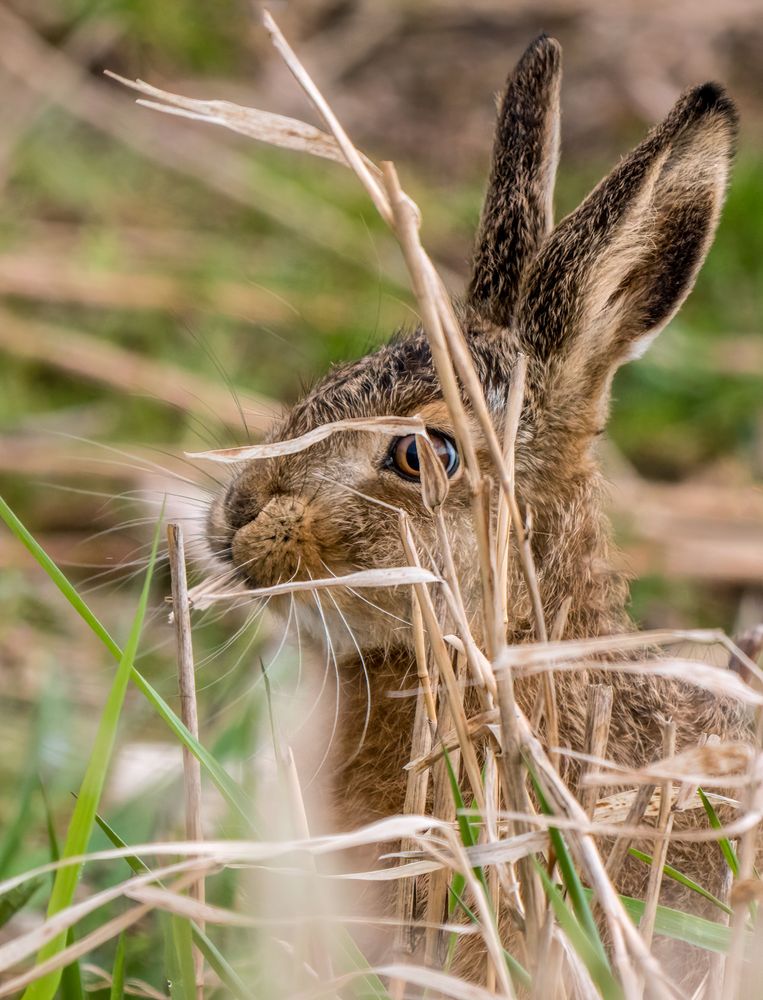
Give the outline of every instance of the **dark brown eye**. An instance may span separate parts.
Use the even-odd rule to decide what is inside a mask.
[[[417,444],[417,435],[408,435],[397,439],[393,444],[388,457],[387,465],[400,476],[410,481],[420,481],[420,465]],[[431,444],[448,477],[452,477],[459,467],[459,456],[454,441],[446,436],[429,430],[428,434]]]

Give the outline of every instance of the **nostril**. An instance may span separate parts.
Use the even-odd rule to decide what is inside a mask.
[[[229,491],[224,500],[224,508],[227,522],[235,532],[247,524],[256,520],[263,508],[250,496],[246,496]]]

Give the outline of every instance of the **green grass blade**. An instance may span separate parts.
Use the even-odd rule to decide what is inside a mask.
[[[665,864],[662,869],[665,876],[681,884],[710,902],[727,914],[732,914],[732,909],[721,900],[691,878],[672,866]],[[654,864],[652,856],[635,848],[629,848],[629,854],[648,865]]]
[[[95,816],[95,821],[100,828],[115,847],[122,849],[127,847],[126,843],[103,818],[98,812]],[[137,856],[133,855],[128,855],[123,859],[135,874],[142,874],[150,871],[149,867]]]
[[[28,764],[17,795],[18,804],[14,818],[7,828],[0,845],[0,878],[5,877],[10,863],[17,852],[29,823],[33,794],[37,787],[38,781],[37,777],[39,760],[40,732],[39,721],[31,740],[27,755]]]
[[[20,885],[0,896],[0,928],[10,921],[30,900],[46,881],[46,876],[41,875]]]
[[[251,1000],[251,991],[246,985],[210,938],[193,922],[191,928],[194,943],[231,994],[241,1000]],[[128,845],[100,815],[96,814],[95,821],[114,846],[121,849]],[[128,855],[124,859],[135,874],[148,873],[149,868],[138,856]],[[158,884],[162,884],[159,879]]]
[[[443,747],[443,753],[455,806],[457,819],[462,842],[466,848],[477,846],[479,833],[477,825],[467,811],[454,769],[448,751]],[[487,883],[483,869],[478,866],[472,870],[481,883],[486,893],[488,893]]]
[[[588,937],[601,962],[609,969],[609,962],[585,892],[574,863],[561,832],[551,826],[548,833],[555,852],[560,873],[580,925]],[[536,792],[542,812],[547,815],[553,814],[534,772],[528,763],[528,770]]]
[[[684,942],[705,950],[722,953],[726,953],[731,939],[730,927],[702,917],[664,906],[658,904],[655,925],[655,933],[676,940]],[[635,924],[639,924],[645,908],[645,901],[628,896],[620,895],[619,897],[625,909]],[[592,892],[586,888],[585,893],[591,898]]]
[[[142,591],[129,636],[103,710],[84,778],[81,784],[69,826],[62,856],[66,858],[85,853],[87,849],[113,749],[124,700],[143,625],[159,540],[161,521],[157,527]],[[57,871],[47,912],[49,917],[71,905],[82,865],[70,865]],[[25,1000],[52,1000],[61,980],[61,970],[48,974],[32,983],[24,993]],[[56,954],[65,946],[66,934],[60,934],[46,944],[38,954],[37,963],[41,963]]]
[[[509,952],[503,947],[503,954],[513,981],[525,989],[529,989],[532,984],[531,976],[521,963]],[[479,924],[478,918],[461,896],[455,892],[455,877],[448,889],[449,893],[453,898],[454,907],[460,907],[472,923]],[[448,961],[452,961],[451,946],[459,935],[451,934],[451,941],[449,945]]]
[[[191,926],[188,919],[174,915],[171,918],[172,936],[177,959],[177,969],[178,977],[171,987],[171,996],[186,1000],[195,1000],[196,995],[194,962],[193,955]]]
[[[380,978],[372,972],[366,959],[350,934],[346,933],[338,936],[337,944],[340,951],[337,964],[341,966],[341,972],[354,972],[360,970],[363,974],[351,984],[350,988],[354,992],[355,1000],[391,1000],[390,995]]]
[[[728,839],[724,837],[719,837],[717,843],[734,877],[737,878],[739,873],[739,862],[734,848]],[[700,787],[697,791],[707,815],[710,825],[714,829],[720,829],[722,824],[711,802]]]
[[[126,940],[124,931],[119,935],[112,973],[112,981],[110,993],[110,1000],[123,1000],[124,992]]]
[[[599,950],[567,906],[558,887],[552,882],[544,868],[536,859],[532,858],[535,867],[543,884],[544,888],[557,920],[561,928],[585,965],[604,1000],[622,1000],[623,994],[620,986],[613,976],[608,963],[602,960]]]
[[[133,665],[130,678],[168,726],[174,735],[198,760],[228,802],[251,827],[252,808],[246,797],[227,772],[190,732],[165,701]],[[97,636],[117,661],[122,660],[122,650],[105,627],[80,596],[73,585],[33,537],[1,496],[0,498],[0,515],[17,539],[25,546],[73,608]]]
[[[61,970],[60,1000],[84,1000],[79,960],[75,961]],[[39,783],[45,809],[46,825],[51,860],[57,862],[60,858],[60,850],[55,830],[51,808],[45,790],[44,785]],[[75,940],[74,929],[70,927],[66,933],[65,943],[67,947],[73,944]]]

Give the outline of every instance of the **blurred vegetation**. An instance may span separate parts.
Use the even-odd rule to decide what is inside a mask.
[[[133,96],[101,78],[104,66],[197,96],[269,101],[268,56],[245,3],[134,0],[40,0],[15,7],[45,52],[62,51],[83,72],[86,88],[99,88],[124,109],[125,139],[139,117],[156,143],[199,132],[200,149],[217,151],[201,170],[219,171],[217,184],[163,165],[82,116],[74,90],[70,100],[32,64],[26,81],[0,57],[4,85],[0,123],[0,294],[15,317],[59,325],[62,357],[68,328],[198,373],[218,386],[234,385],[289,401],[332,361],[357,356],[415,317],[396,251],[356,184],[342,168],[292,156],[129,108]],[[763,337],[763,149],[754,144],[761,118],[745,120],[739,158],[716,242],[689,303],[647,357],[617,376],[610,433],[623,461],[647,479],[746,485],[763,477]],[[2,538],[0,584],[0,763],[0,829],[15,817],[23,775],[40,773],[57,819],[68,816],[71,801],[112,666],[11,542]],[[189,448],[231,441],[231,431],[214,418],[184,414],[137,393],[122,393],[10,350],[0,364],[0,438],[58,458],[79,437],[128,448],[153,447],[156,462]],[[93,536],[106,564],[142,554],[158,507],[136,503],[144,482],[109,481],[95,460],[92,479],[78,471],[15,471],[10,460],[0,466],[3,492],[44,544],[57,544],[68,569],[121,640],[129,628],[141,576],[100,575],[92,566]],[[212,618],[196,635],[205,743],[234,769],[251,769],[252,733],[264,712],[256,658],[273,656],[278,644],[267,633],[242,635],[226,646],[235,625]],[[408,145],[397,161],[406,185],[423,208],[425,242],[457,282],[463,278],[479,209],[489,137],[484,131],[481,154],[448,157],[460,134],[443,134],[440,147]],[[634,586],[634,613],[644,623],[735,626],[741,602],[760,609],[760,589],[743,580],[723,583],[648,575]],[[571,210],[644,127],[631,116],[589,148],[570,115],[571,144],[563,156],[558,195],[559,214]],[[128,843],[176,831],[180,791],[177,770],[134,793],[117,796],[107,819]],[[140,668],[169,700],[175,693],[173,650],[164,619],[165,578],[158,587]],[[24,822],[23,844],[8,861],[6,874],[42,862],[49,856],[42,801],[36,793]],[[179,293],[169,308],[137,308],[123,276],[166,276]],[[128,972],[164,989],[150,932],[132,935]],[[166,738],[146,705],[130,694],[124,743]],[[371,107],[357,124],[360,138],[382,154],[404,141],[377,125]],[[341,8],[311,3],[286,14],[311,26],[313,41]],[[225,282],[249,294],[248,307],[219,306],[219,290]],[[530,15],[512,29],[517,50],[543,25]],[[115,290],[106,306],[86,301],[103,276],[114,278]],[[282,700],[296,684],[296,664],[282,657]],[[217,833],[236,835],[236,821],[225,813],[214,820]],[[56,291],[60,276],[77,276],[84,292]],[[237,891],[228,873],[219,883],[219,901]],[[124,874],[108,868],[92,879],[116,880]],[[500,80],[484,78],[484,103]],[[44,736],[36,744],[34,718],[40,716]],[[178,140],[177,158],[195,158]],[[98,958],[109,969],[111,945]],[[0,46],[16,45],[5,29]],[[43,906],[42,887],[32,903]],[[91,847],[108,843],[100,833]]]

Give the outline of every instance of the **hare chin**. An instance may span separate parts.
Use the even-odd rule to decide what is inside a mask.
[[[395,645],[406,646],[410,645],[409,629],[402,626],[394,634],[399,635],[396,644],[390,641],[390,617],[368,606],[357,606],[355,601],[344,602],[338,593],[324,592],[315,595],[308,593],[295,594],[293,604],[289,597],[270,598],[269,609],[282,626],[299,631],[301,638],[333,658],[344,660],[351,657],[356,660],[368,652]]]

